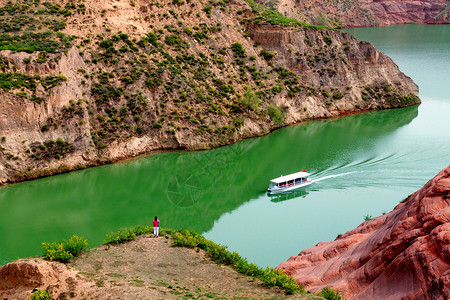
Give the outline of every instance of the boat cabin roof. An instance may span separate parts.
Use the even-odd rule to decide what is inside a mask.
[[[296,172],[298,173],[288,174],[290,175],[281,176],[277,178],[270,180],[273,183],[280,183],[285,182],[299,178],[305,178],[309,176],[310,174],[306,172]]]

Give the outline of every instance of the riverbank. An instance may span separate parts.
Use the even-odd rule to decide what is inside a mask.
[[[94,167],[116,163],[121,163],[163,152],[178,151],[195,151],[208,150],[233,144],[246,139],[255,138],[265,136],[281,128],[303,124],[308,122],[324,120],[331,120],[351,115],[366,113],[374,110],[366,109],[356,109],[358,110],[342,112],[338,115],[325,117],[314,117],[314,118],[291,122],[282,126],[274,126],[264,131],[257,132],[252,135],[242,135],[235,139],[224,141],[220,144],[216,145],[206,145],[208,147],[188,149],[184,148],[164,149],[166,148],[147,150],[149,149],[143,149],[139,152],[116,157],[112,159],[106,159],[98,158],[98,159],[85,164],[67,165],[63,164],[53,169],[39,169],[31,171],[25,171],[22,173],[15,173],[13,178],[3,182],[0,177],[0,186],[31,180],[42,178],[46,177]],[[420,104],[412,103],[401,108],[413,106],[417,106]],[[398,108],[389,108],[393,110]]]
[[[239,0],[226,4],[227,9],[207,6],[196,0],[190,6],[165,0],[159,8],[141,1],[131,6],[127,1],[111,7],[107,2],[89,1],[85,2],[86,14],[71,7],[59,12],[60,30],[55,38],[55,48],[44,51],[22,47],[14,42],[3,47],[0,54],[4,63],[0,102],[0,184],[16,182],[122,160],[159,150],[190,150],[209,149],[229,144],[246,138],[264,135],[274,129],[308,120],[340,116],[354,111],[396,108],[420,103],[417,84],[401,72],[392,60],[367,42],[362,42],[346,33],[287,19],[274,11],[269,18],[262,7]],[[29,17],[36,17],[27,5],[20,12]],[[63,7],[59,0],[52,0],[55,7]],[[36,3],[39,12],[46,12],[45,8]],[[17,35],[27,28],[20,28]]]
[[[152,239],[151,234],[143,234],[128,242],[117,245],[104,245],[87,250],[67,264],[46,261],[40,258],[31,258],[19,260],[6,265],[0,269],[2,276],[0,282],[0,294],[1,298],[18,299],[29,299],[31,292],[35,288],[49,292],[54,298],[89,299],[110,299],[111,297],[125,299],[196,299],[201,298],[232,299],[236,298],[259,299],[323,299],[312,294],[302,294],[286,295],[284,291],[276,287],[269,288],[264,286],[261,280],[238,273],[229,266],[219,265],[210,259],[204,250],[197,248],[172,247],[173,238],[167,235]],[[5,276],[5,268],[15,271],[16,276]],[[20,277],[21,272],[26,275]]]

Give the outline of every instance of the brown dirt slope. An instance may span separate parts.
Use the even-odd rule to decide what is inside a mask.
[[[288,17],[294,18],[318,25],[326,25],[336,27],[360,27],[383,26],[397,24],[417,23],[418,24],[448,24],[450,21],[450,2],[447,0],[371,0],[364,1],[360,0],[348,0],[342,1],[338,0],[324,1],[309,0],[300,2],[291,0],[281,0],[277,1],[261,1],[267,5],[270,5]]]
[[[339,290],[349,299],[450,299],[450,166],[440,172],[423,187],[405,200],[389,213],[365,222],[355,229],[346,233],[331,242],[322,242],[293,256],[278,267],[287,271],[296,278],[296,282],[304,284],[314,291],[326,285]]]
[[[138,237],[134,240],[117,246],[102,246],[91,249],[67,265],[61,263],[45,261],[39,258],[22,259],[8,264],[0,268],[0,297],[11,299],[29,299],[32,289],[36,288],[47,291],[56,299],[202,299],[321,299],[312,295],[297,295],[287,296],[281,291],[275,288],[269,289],[263,286],[260,281],[244,276],[225,266],[218,265],[207,258],[203,250],[197,251],[193,249],[170,247],[171,238],[162,237],[155,239],[146,234]]]

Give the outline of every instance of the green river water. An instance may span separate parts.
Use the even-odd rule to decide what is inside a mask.
[[[370,41],[381,51],[392,57],[399,67],[419,85],[422,104],[418,107],[381,111],[348,116],[339,119],[311,122],[278,130],[264,137],[245,140],[232,145],[208,151],[160,153],[123,163],[98,167],[7,186],[0,188],[0,265],[21,257],[41,255],[40,243],[44,241],[56,241],[74,234],[87,238],[90,246],[102,244],[106,234],[118,228],[142,224],[150,224],[155,214],[160,218],[162,227],[193,229],[241,254],[261,266],[274,266],[303,250],[321,241],[333,240],[338,235],[354,228],[364,221],[364,215],[377,216],[392,209],[404,198],[421,187],[450,162],[450,26],[403,25],[378,28],[363,28],[346,30],[360,39]],[[270,179],[306,168],[315,182],[306,189],[292,194],[270,197],[264,194]]]

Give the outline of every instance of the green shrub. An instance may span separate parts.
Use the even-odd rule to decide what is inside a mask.
[[[185,41],[183,40],[179,34],[173,34],[171,35],[170,35],[165,38],[165,42],[167,45],[174,46],[178,49],[185,48],[189,48],[189,44]]]
[[[243,99],[242,100],[242,105],[246,108],[250,110],[256,111],[260,105],[261,103],[257,95],[252,88],[253,87],[245,86],[244,89],[245,90]]]
[[[260,56],[262,56],[266,61],[270,61],[272,59],[275,54],[271,52],[264,49],[263,48],[260,52]]]
[[[246,57],[245,50],[241,44],[237,42],[231,45],[231,49],[233,50],[235,57]]]
[[[41,290],[37,289],[32,294],[30,298],[30,300],[52,300],[52,296],[46,291]]]
[[[346,299],[341,295],[338,293],[340,292],[336,290],[336,291],[326,286],[317,294],[328,300],[341,300]]]
[[[372,215],[366,214],[368,215],[364,215],[363,219],[364,217],[364,221],[368,221],[372,219],[373,218]]]
[[[151,230],[149,226],[136,226],[138,227],[126,228],[122,228],[116,231],[106,235],[105,245],[106,244],[118,244],[135,239],[136,236],[146,233],[150,232]]]
[[[139,135],[143,133],[144,131],[143,127],[139,125],[135,127],[135,132]]]
[[[209,5],[205,7],[204,6],[203,10],[207,15],[209,18],[211,14],[212,7],[213,6]]]
[[[339,99],[343,98],[343,95],[341,93],[337,92],[338,93],[334,93],[332,97],[335,99]]]
[[[272,120],[273,121],[278,125],[279,125],[283,122],[285,114],[283,113],[279,107],[274,104],[270,104],[266,109],[266,112]]]
[[[86,239],[74,235],[67,241],[64,247],[64,249],[68,251],[70,253],[75,257],[77,256],[88,246],[87,241]]]
[[[268,266],[263,272],[263,274],[259,277],[263,282],[263,284],[269,287],[276,286],[283,288],[287,294],[292,294],[300,289],[299,285],[296,283],[294,278],[285,274],[280,270],[276,270]]]
[[[328,45],[331,45],[332,41],[332,38],[329,36],[325,35],[323,38],[325,43]]]
[[[59,261],[64,263],[68,262],[72,258],[77,256],[88,246],[87,240],[80,237],[74,235],[68,240],[62,240],[59,242],[48,243],[44,242],[41,245],[44,252],[44,259],[52,261]]]

